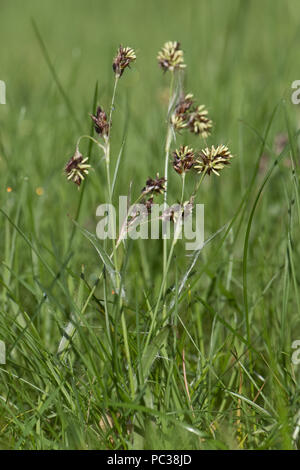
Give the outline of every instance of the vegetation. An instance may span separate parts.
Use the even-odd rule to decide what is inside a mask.
[[[299,106],[291,103],[292,82],[298,79],[297,54],[300,6],[296,0],[255,0],[138,2],[134,0],[109,2],[88,0],[16,1],[1,0],[0,41],[2,46],[0,79],[6,83],[6,104],[0,104],[0,192],[1,198],[0,339],[6,346],[6,363],[0,365],[0,448],[5,449],[298,449],[300,425],[299,365],[292,358],[294,341],[300,340],[299,257]],[[96,238],[97,207],[104,202],[118,203],[119,194],[152,206],[151,197],[162,203],[198,202],[205,204],[205,242],[202,250],[186,251],[184,240],[130,240],[120,243]]]

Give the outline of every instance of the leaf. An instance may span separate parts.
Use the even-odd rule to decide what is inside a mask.
[[[0,364],[6,364],[6,348],[5,344],[1,339],[0,341]]]
[[[62,338],[61,338],[57,352],[58,356],[59,355],[64,351],[66,350],[70,343],[75,333],[76,327],[73,320],[70,320],[63,332]]]
[[[96,236],[91,233],[87,230],[82,227],[74,220],[73,221],[74,223],[79,229],[82,233],[92,244],[96,250],[108,273],[112,281],[115,292],[118,292],[118,288],[117,277],[120,281],[120,273],[116,271],[112,261],[109,256],[101,245]],[[124,293],[122,289],[122,296],[124,296]]]
[[[151,367],[156,357],[158,352],[161,348],[167,339],[169,332],[170,328],[168,326],[163,328],[161,332],[153,339],[144,352],[142,356],[141,363],[141,369],[143,376],[144,380],[146,380],[150,372]]]

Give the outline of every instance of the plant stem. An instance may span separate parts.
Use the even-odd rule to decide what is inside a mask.
[[[109,204],[112,204],[112,191],[111,187],[110,168],[110,138],[111,132],[112,114],[114,107],[116,92],[119,77],[115,74],[114,86],[113,90],[111,103],[109,117],[109,125],[108,134],[105,138],[104,153],[105,157],[106,171],[107,182],[108,192]],[[117,255],[116,253],[115,246],[116,242],[114,238],[112,239],[113,249],[113,257],[116,274],[117,282],[117,286],[119,289],[118,267]]]
[[[124,313],[122,310],[122,300],[121,285],[121,281],[119,277],[119,272],[116,245],[116,241],[114,237],[112,238],[113,252],[113,259],[116,275],[116,284],[118,291],[117,293],[119,297],[119,309],[121,313],[121,320],[122,332],[124,343],[125,353],[128,365],[129,377],[130,388],[131,394],[131,398],[134,399],[135,390],[134,385],[133,372],[131,362],[130,352],[128,340],[128,335],[126,321]],[[109,204],[112,204],[112,191],[110,173],[110,139],[112,118],[112,114],[114,107],[116,92],[119,76],[115,75],[114,85],[110,110],[109,117],[109,128],[107,137],[105,139],[105,148],[104,152],[105,156],[106,170],[107,182],[108,190]]]
[[[184,197],[185,181],[185,172],[183,172],[181,176],[182,178],[182,187],[181,196],[180,203],[182,206]]]
[[[167,279],[167,275],[172,257],[175,245],[178,239],[174,236],[167,261],[166,266],[166,270],[163,276],[163,278],[159,293],[158,298],[155,309],[153,315],[149,331],[147,335],[147,337],[145,345],[145,351],[149,344],[149,343],[155,323],[157,317],[159,304],[164,293]],[[163,308],[165,309],[165,303]]]
[[[197,183],[191,197],[195,197],[204,178],[206,174],[207,170],[205,169],[202,173],[200,178]]]
[[[172,126],[170,122],[170,114],[172,106],[174,99],[174,72],[171,72],[171,77],[169,97],[168,113],[167,114],[168,124],[166,141],[165,148],[165,166],[164,170],[165,186],[164,199],[163,210],[165,211],[167,207],[168,185],[168,174],[169,158],[170,148],[172,141],[172,135],[173,131]],[[163,277],[164,279],[166,274],[167,268],[167,238],[163,235]],[[165,315],[165,307],[164,305],[163,314],[163,318]],[[164,286],[163,296],[165,295],[166,289]]]

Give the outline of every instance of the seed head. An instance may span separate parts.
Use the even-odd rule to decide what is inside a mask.
[[[175,42],[169,41],[164,44],[163,48],[159,52],[157,58],[159,65],[164,71],[168,70],[173,71],[176,69],[182,69],[186,67],[183,57],[183,52],[180,48],[180,43],[176,41]]]
[[[194,106],[193,94],[187,94],[179,100],[171,117],[171,123],[174,129],[178,131],[185,129],[189,129],[193,133],[199,135],[204,138],[207,138],[211,131],[212,125],[212,121],[208,117],[208,112],[204,105]]]
[[[158,172],[155,179],[153,179],[149,177],[147,181],[146,180],[146,185],[142,190],[142,194],[162,194],[165,190],[165,184],[164,186],[165,181],[166,181],[164,177],[160,178]]]
[[[186,95],[182,97],[181,97],[177,105],[176,104],[175,113],[178,115],[185,115],[191,108],[194,102],[193,98],[193,94],[190,93]]]
[[[195,155],[193,149],[188,147],[189,146],[181,146],[180,148],[175,150],[173,153],[173,167],[175,171],[179,174],[181,174],[190,170],[193,166],[195,162]]]
[[[152,207],[154,201],[153,194],[151,197],[143,202],[145,206],[148,213],[151,213]]]
[[[87,164],[88,158],[84,158],[82,154],[79,151],[77,147],[75,153],[71,158],[65,166],[65,170],[68,180],[72,180],[79,187],[87,174],[88,174],[88,170],[91,166]]]
[[[189,116],[189,112],[192,107],[193,103],[194,103],[192,94],[188,94],[186,95],[181,97],[178,103],[175,108],[174,112],[171,116],[171,123],[174,129],[178,131],[179,133],[179,131],[188,127]]]
[[[115,74],[117,77],[121,77],[126,67],[130,67],[130,63],[135,61],[136,60],[136,56],[135,52],[132,48],[128,47],[124,47],[120,45],[116,56],[113,62],[113,70]]]
[[[188,125],[184,117],[184,116],[173,113],[171,117],[171,123],[174,129],[175,130],[179,132],[182,130],[187,128],[188,126]]]
[[[208,174],[208,175],[212,172],[219,176],[219,171],[223,169],[226,165],[230,164],[230,159],[233,157],[228,148],[224,145],[220,145],[215,148],[213,145],[211,148],[206,148],[200,152],[196,162],[195,168],[199,173],[204,172]]]
[[[212,125],[212,121],[208,117],[208,112],[204,105],[199,105],[195,111],[190,113],[188,117],[188,126],[191,132],[204,138],[207,138],[211,131]]]
[[[109,129],[110,125],[107,118],[107,115],[103,109],[99,106],[97,108],[96,115],[89,114],[94,123],[94,126],[95,130],[100,136],[104,137],[108,136],[109,132]]]

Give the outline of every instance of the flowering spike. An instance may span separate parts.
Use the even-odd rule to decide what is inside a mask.
[[[87,164],[88,158],[84,158],[82,154],[79,151],[76,147],[75,153],[68,162],[65,167],[65,171],[67,176],[67,179],[72,181],[79,187],[87,174],[88,174],[88,170],[91,166]]]
[[[107,115],[103,109],[99,106],[97,108],[96,115],[89,114],[94,123],[94,127],[96,132],[101,136],[104,137],[108,136],[109,132],[110,123],[108,122]]]
[[[155,179],[153,179],[149,177],[147,181],[146,180],[146,185],[142,190],[142,194],[146,195],[147,194],[153,194],[157,193],[158,194],[162,194],[165,190],[165,178],[163,177],[160,178],[158,172]]]
[[[224,145],[220,145],[215,148],[213,145],[211,148],[206,148],[200,152],[199,156],[196,162],[195,168],[199,173],[204,172],[208,174],[208,176],[212,172],[219,176],[219,171],[223,169],[226,165],[230,164],[230,159],[233,157],[228,148]]]
[[[135,61],[136,60],[136,56],[135,52],[132,48],[128,47],[124,47],[120,45],[118,52],[113,62],[113,70],[114,72],[117,77],[121,77],[126,67],[130,67],[130,63]]]
[[[193,149],[188,147],[189,146],[181,146],[180,148],[175,150],[173,153],[173,167],[175,171],[179,174],[181,174],[190,170],[193,166],[195,162],[195,155]]]
[[[204,138],[207,138],[211,131],[212,125],[212,121],[208,117],[208,112],[204,105],[194,106],[193,94],[187,94],[185,97],[181,98],[176,107],[171,117],[171,122],[175,130],[179,131],[183,129],[189,129],[191,132]]]
[[[157,58],[159,65],[164,71],[168,70],[173,71],[176,69],[181,69],[186,67],[183,57],[183,52],[180,48],[180,43],[176,41],[172,42],[173,41],[169,41],[164,44],[163,48],[159,52]]]

